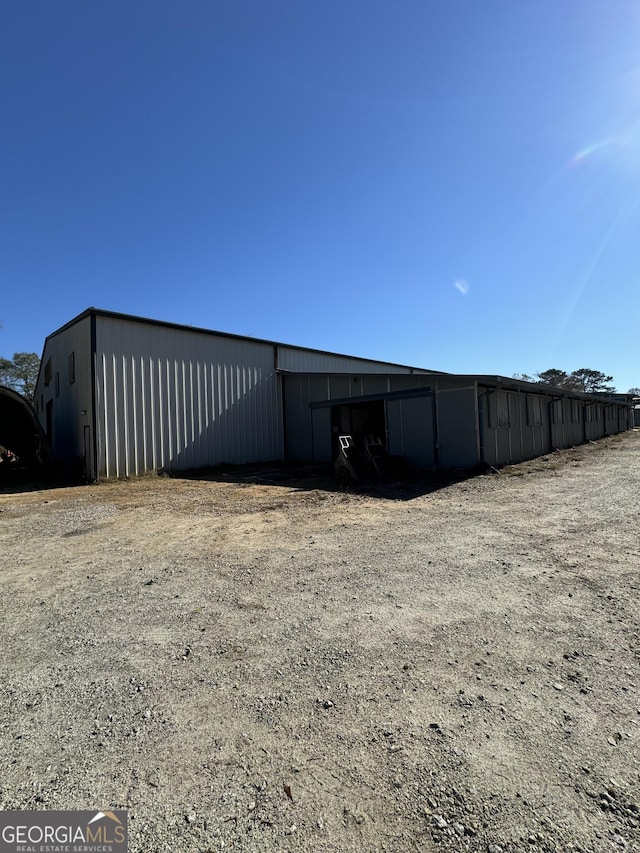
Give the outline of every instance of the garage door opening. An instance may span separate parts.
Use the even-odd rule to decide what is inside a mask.
[[[24,397],[11,389],[0,386],[0,454],[2,458],[0,465],[0,482],[6,482],[17,477],[21,478],[29,478],[43,475],[46,471],[50,456],[46,438],[33,409]]]

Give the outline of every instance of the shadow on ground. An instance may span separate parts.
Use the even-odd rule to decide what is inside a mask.
[[[342,486],[334,478],[332,465],[306,465],[296,466],[283,463],[277,466],[272,465],[225,466],[176,472],[167,472],[166,476],[190,480],[200,480],[214,482],[277,486],[307,491],[318,490],[332,492],[346,492],[389,500],[409,501],[476,476],[477,472],[454,471],[434,472],[407,470],[400,479],[392,481],[368,481]]]

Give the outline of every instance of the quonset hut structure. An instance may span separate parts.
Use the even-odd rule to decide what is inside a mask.
[[[24,397],[11,388],[0,386],[0,446],[12,451],[18,457],[20,470],[33,476],[48,471],[49,456],[46,437],[36,417],[35,411]],[[0,468],[0,482],[8,476],[8,464]]]
[[[182,470],[228,463],[237,464],[280,460],[332,462],[338,453],[338,436],[345,433],[377,435],[390,454],[405,457],[410,464],[428,468],[474,468],[483,464],[499,466],[630,428],[630,405],[594,395],[574,393],[496,376],[461,376],[174,324],[90,308],[47,337],[35,394],[36,412],[58,460],[68,472],[81,470],[87,479],[136,475],[153,469]]]

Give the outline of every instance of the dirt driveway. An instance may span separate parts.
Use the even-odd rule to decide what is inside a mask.
[[[131,852],[204,853],[211,851],[591,851],[640,850],[640,432],[636,431],[428,492],[343,493],[305,481],[268,485],[221,476],[214,480],[150,478],[68,489],[0,494],[0,756],[0,807],[4,809],[128,808]]]

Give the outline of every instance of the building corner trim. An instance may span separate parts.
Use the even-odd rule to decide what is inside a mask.
[[[91,419],[92,441],[92,478],[98,480],[98,452],[97,419],[97,405],[96,396],[97,392],[96,379],[97,337],[97,319],[95,311],[90,313],[90,347],[91,369]]]

